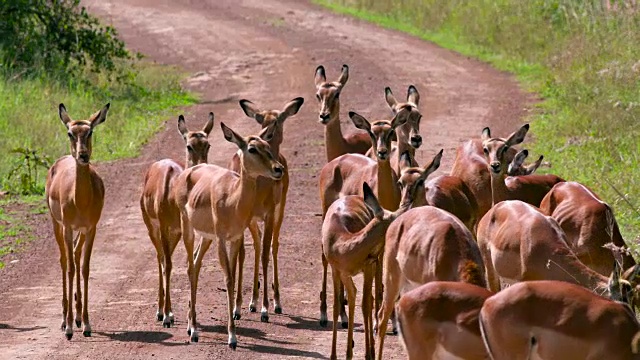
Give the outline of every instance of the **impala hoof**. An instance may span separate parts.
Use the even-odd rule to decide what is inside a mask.
[[[189,327],[187,330],[187,334],[190,335],[191,335],[191,330]]]
[[[66,333],[65,335],[67,339],[67,340],[71,340],[73,335],[73,333]]]
[[[91,331],[85,331],[87,330],[83,331],[83,336],[86,337],[91,337],[91,333],[92,335]]]
[[[275,313],[278,314],[282,314],[282,308],[280,306],[276,306],[274,310]]]
[[[348,322],[342,322],[341,324],[342,328],[347,329],[348,327]]]
[[[321,319],[319,322],[320,326],[324,328],[327,327],[328,323],[329,322],[325,319]]]
[[[236,350],[237,346],[237,343],[229,343],[228,345],[230,349],[235,350]]]
[[[82,323],[81,322],[80,320],[75,320],[76,327],[79,328],[80,328]]]
[[[350,347],[354,348],[355,346],[355,342],[356,341],[352,340],[352,346]]]
[[[160,312],[156,312],[156,320],[159,321],[163,321],[163,314]]]
[[[191,337],[190,336],[190,341],[196,343],[200,340],[199,339],[198,335],[196,331],[193,331]]]
[[[172,322],[170,321],[163,321],[163,328],[171,328]]]
[[[234,313],[233,318],[235,320],[240,320],[241,318],[241,314],[239,313]]]
[[[269,321],[269,315],[266,313],[262,313],[261,316],[261,322],[263,322],[268,323]]]
[[[249,305],[249,311],[253,313],[255,313],[257,310],[256,306],[254,305]]]
[[[393,329],[392,331],[392,335],[398,335],[398,333],[397,329]]]

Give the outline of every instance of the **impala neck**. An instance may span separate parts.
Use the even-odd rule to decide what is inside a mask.
[[[415,148],[410,144],[409,137],[409,133],[402,129],[406,124],[397,128],[396,132],[397,140],[397,150],[396,154],[398,158],[406,151],[408,151],[411,159],[415,159]]]
[[[337,99],[331,109],[330,121],[325,126],[324,135],[325,133],[325,146],[327,158],[327,161],[331,161],[337,157],[347,153],[346,149],[347,145],[341,130],[340,118],[339,114],[340,112],[340,105]]]
[[[498,203],[509,199],[509,190],[505,182],[506,174],[503,172],[501,172],[500,175],[496,175],[490,174],[491,178],[492,200],[492,205],[494,206]]]
[[[257,192],[256,178],[249,175],[245,167],[241,156],[241,161],[242,165],[240,169],[240,175],[239,179],[236,183],[231,197],[236,199],[236,212],[240,215],[236,219],[240,220],[246,226],[248,226]]]
[[[364,228],[359,231],[355,239],[344,242],[340,242],[338,246],[345,246],[338,252],[345,254],[349,254],[350,257],[355,258],[367,258],[370,254],[374,253],[374,249],[379,246],[381,251],[383,251],[384,243],[386,232],[392,221],[393,217],[389,219],[372,218]]]
[[[80,208],[91,205],[93,197],[93,187],[90,168],[90,165],[79,165],[76,161],[76,165],[75,167],[76,171],[75,178],[75,202],[77,207]]]
[[[551,272],[553,279],[549,278],[549,280],[558,280],[577,284],[585,287],[601,295],[607,288],[608,278],[596,272],[585,265],[574,255],[563,251],[558,251],[552,256],[547,267],[551,268],[555,266],[556,268]]]
[[[390,161],[382,161],[378,160],[377,167],[377,195],[380,205],[385,209],[391,211],[395,211],[398,207],[400,200],[395,187],[395,183],[392,172]]]

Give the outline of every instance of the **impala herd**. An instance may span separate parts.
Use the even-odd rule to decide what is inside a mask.
[[[353,335],[356,292],[353,276],[363,273],[362,304],[366,359],[381,359],[389,319],[411,359],[640,359],[634,351],[640,327],[635,315],[635,305],[640,305],[640,267],[626,251],[611,251],[611,243],[619,248],[625,246],[610,206],[582,184],[551,175],[534,175],[543,158],[524,166],[528,151],[520,148],[530,127],[527,123],[505,138],[492,136],[489,127],[458,147],[451,174],[428,178],[441,164],[443,149],[423,168],[415,161],[415,149],[422,145],[418,90],[410,85],[405,102],[399,102],[388,87],[384,93],[392,118],[371,121],[356,112],[348,112],[352,123],[363,131],[344,136],[340,124],[340,96],[350,74],[345,64],[337,81],[327,81],[324,66],[317,67],[314,75],[320,122],[324,127],[327,162],[319,172],[319,192],[323,220],[320,247],[323,269],[320,297],[320,326],[327,327],[327,269],[331,267],[333,290],[332,336],[331,359],[337,358],[336,340],[339,315],[342,327],[348,329],[346,358],[353,358]],[[187,330],[193,343],[198,341],[197,288],[203,257],[214,241],[226,284],[229,348],[237,348],[236,322],[241,316],[245,229],[249,229],[254,244],[255,264],[250,312],[257,311],[260,259],[263,285],[268,283],[269,260],[273,261],[273,303],[275,313],[282,314],[278,267],[279,238],[290,180],[286,158],[280,151],[285,120],[297,114],[305,99],[296,97],[279,110],[264,110],[248,100],[240,100],[242,111],[263,127],[257,135],[242,136],[221,122],[223,138],[239,147],[226,168],[208,163],[209,139],[214,126],[213,112],[202,130],[189,130],[181,114],[177,125],[186,147],[185,167],[167,158],[151,164],[145,175],[139,206],[158,260],[158,300],[156,318],[167,328],[174,323],[171,300],[172,255],[181,238],[186,249],[190,290]],[[59,158],[49,171],[46,184],[46,197],[60,254],[63,295],[62,327],[68,340],[72,338],[75,300],[75,322],[85,336],[91,336],[88,309],[89,261],[105,194],[103,182],[90,164],[92,131],[106,120],[109,104],[86,120],[72,120],[61,103],[58,113],[68,132],[72,155]],[[268,289],[264,285],[260,321],[269,322]],[[80,288],[80,261],[84,286]]]

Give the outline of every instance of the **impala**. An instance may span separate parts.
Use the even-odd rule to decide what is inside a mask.
[[[95,127],[106,120],[110,104],[106,104],[100,111],[94,113],[86,120],[71,120],[64,105],[59,104],[59,117],[66,128],[70,144],[71,154],[60,158],[49,168],[45,188],[45,194],[56,241],[59,247],[63,295],[62,301],[63,313],[62,327],[68,340],[73,337],[73,311],[72,302],[75,297],[76,312],[75,321],[77,328],[82,325],[84,337],[92,336],[88,312],[88,286],[91,254],[97,226],[103,208],[105,191],[103,181],[90,163],[92,152],[92,134]],[[83,292],[80,287],[80,260],[82,261]],[[74,296],[74,274],[76,278],[76,292]],[[74,230],[76,235],[74,240]]]
[[[365,154],[372,146],[370,138],[368,134],[360,132],[349,135],[345,137],[342,132],[340,122],[340,94],[349,77],[349,67],[343,64],[341,74],[338,80],[334,82],[326,82],[325,68],[321,65],[316,68],[314,81],[317,90],[316,97],[320,105],[319,116],[319,120],[325,127],[324,132],[327,161],[330,161],[344,154],[351,153]]]
[[[377,162],[361,154],[345,154],[327,163],[321,170],[319,177],[320,195],[324,219],[330,205],[340,197],[348,195],[362,195],[361,183],[365,182],[370,183],[376,194],[382,207],[388,210],[397,209],[400,199],[400,190],[396,182],[396,177],[389,163],[389,150],[391,146],[391,138],[396,128],[404,123],[407,117],[402,110],[391,120],[378,120],[371,123],[360,115],[350,111],[349,116],[357,127],[367,131],[372,141],[377,160]],[[326,294],[327,262],[323,254],[322,262],[323,266],[323,277],[322,290],[320,295],[321,301],[320,311],[321,309],[320,325],[325,327],[327,323],[326,304]],[[346,324],[344,308],[341,313],[344,328]],[[376,277],[379,281],[380,274]]]
[[[242,245],[245,230],[252,218],[254,203],[257,193],[257,177],[262,176],[275,180],[281,179],[284,173],[284,167],[273,158],[268,141],[273,135],[276,127],[268,127],[258,136],[242,137],[221,122],[222,131],[226,140],[237,145],[241,164],[239,173],[215,165],[201,164],[185,170],[177,179],[173,189],[177,203],[181,211],[180,215],[183,238],[187,255],[188,271],[190,286],[190,306],[188,318],[188,331],[191,341],[198,342],[196,311],[197,284],[203,257],[213,241],[217,239],[219,262],[225,277],[228,312],[228,346],[234,350],[237,345],[233,303],[239,250]],[[194,236],[196,232],[202,239],[194,258]]]
[[[537,165],[542,156],[534,163],[528,166],[523,166],[524,159],[528,156],[528,150],[525,149],[518,152],[507,169],[506,177],[497,176],[496,183],[497,187],[497,191],[503,195],[496,200],[498,201],[509,199],[523,201],[535,206],[539,206],[543,199],[547,194],[557,183],[564,182],[564,179],[552,174],[547,174],[541,175],[532,173],[540,165]],[[522,175],[508,175],[513,174],[524,174]],[[491,185],[495,190],[494,184]]]
[[[564,182],[554,186],[544,198],[540,206],[542,212],[554,218],[559,224],[566,235],[567,242],[580,261],[592,269],[603,275],[611,273],[614,256],[611,250],[602,247],[608,243],[612,243],[617,246],[622,247],[626,246],[619,229],[613,211],[609,205],[601,200],[595,193],[582,184],[575,182]],[[635,265],[635,260],[628,254],[622,253],[622,263],[625,268]]]
[[[268,276],[269,254],[271,249],[273,260],[273,274],[274,310],[277,315],[282,313],[279,288],[278,263],[279,237],[283,219],[289,182],[288,166],[285,157],[280,152],[280,146],[283,140],[284,123],[286,119],[296,114],[304,102],[304,98],[298,97],[287,103],[282,110],[261,110],[254,104],[247,100],[240,100],[240,105],[246,115],[256,120],[263,128],[274,127],[271,137],[268,141],[273,155],[283,166],[283,175],[278,182],[265,177],[258,177],[257,182],[257,187],[253,210],[253,218],[250,223],[249,227],[253,240],[255,256],[252,297],[249,306],[250,312],[255,312],[259,294],[259,261],[262,250],[262,264],[264,289],[261,313],[261,321],[267,322],[269,318],[268,313],[269,304],[267,282]],[[237,172],[241,171],[240,156],[235,153],[228,168]],[[240,261],[240,270],[243,266],[244,256],[244,244],[239,255]],[[240,304],[238,303],[234,312],[235,319],[240,319]],[[263,222],[262,244],[260,240],[259,221]],[[240,289],[238,295],[241,300]]]
[[[599,359],[616,360],[639,359],[640,355],[632,353],[632,340],[640,328],[637,320],[626,304],[604,298],[576,285],[559,281],[528,281],[513,285],[488,298],[480,311],[479,324],[486,348],[493,360],[559,359],[566,360]],[[622,294],[616,271],[609,284],[609,293],[619,300]]]
[[[480,252],[470,231],[459,219],[447,211],[431,206],[415,207],[401,216],[388,228],[385,244],[384,257],[383,287],[384,293],[381,307],[377,317],[379,326],[377,330],[378,344],[377,358],[381,360],[387,324],[396,299],[401,292],[405,292],[416,286],[432,281],[460,281],[485,287],[484,266]],[[421,183],[417,181],[412,187],[419,188]],[[433,172],[432,168],[424,172]]]
[[[481,309],[486,299],[493,294],[482,287],[464,282],[432,281],[418,287],[402,295],[396,306],[397,320],[400,340],[404,347],[410,360],[435,359],[451,359],[484,360],[489,358],[481,337],[478,318]]]
[[[534,162],[528,165],[524,165],[524,161],[528,155],[528,151],[520,150],[515,156],[509,165],[507,171],[507,176],[515,176],[530,175],[534,173],[538,169],[542,163],[544,156],[542,155]]]
[[[163,322],[163,326],[169,328],[174,321],[172,310],[170,292],[172,265],[172,255],[181,237],[180,211],[171,190],[174,183],[183,169],[181,165],[170,159],[163,159],[152,164],[145,174],[143,189],[140,199],[140,206],[143,219],[157,256],[159,281],[158,288],[158,305],[156,313],[157,320]],[[203,163],[207,163],[209,147],[208,137],[213,128],[214,120],[214,114],[210,112],[208,121],[201,131],[189,131],[185,124],[184,115],[179,115],[177,127],[186,145],[186,156],[185,167],[191,167]]]
[[[377,262],[384,247],[385,232],[393,220],[408,210],[411,205],[411,201],[405,201],[396,212],[391,212],[382,208],[366,181],[363,185],[363,197],[356,195],[349,195],[336,200],[329,208],[324,219],[322,229],[323,255],[331,266],[334,288],[333,321],[333,329],[331,359],[337,359],[336,350],[338,315],[341,311],[342,301],[340,294],[341,283],[347,291],[349,308],[348,321],[347,351],[346,358],[350,360],[353,356],[353,330],[356,293],[356,287],[352,278],[360,272],[364,275],[362,308],[364,320],[365,344],[365,358],[369,359],[374,357],[373,329],[372,320],[372,286],[375,271],[379,266]]]

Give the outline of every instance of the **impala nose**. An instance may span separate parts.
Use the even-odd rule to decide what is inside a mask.
[[[384,160],[386,159],[388,155],[388,151],[385,149],[379,149],[377,153],[379,159]]]
[[[501,166],[500,162],[493,162],[489,165],[491,166],[491,170],[495,173],[499,173],[500,171]]]
[[[89,161],[89,154],[85,153],[80,153],[78,157],[79,160],[84,163],[88,163]]]
[[[283,175],[284,171],[282,166],[274,166],[273,169],[274,177],[277,179],[281,178]]]
[[[421,135],[415,135],[411,137],[411,143],[412,147],[417,148],[419,148],[420,147],[422,143],[422,139]]]
[[[328,122],[330,118],[330,114],[327,112],[322,112],[324,113],[320,113],[319,116],[320,122],[324,124],[328,123]]]

